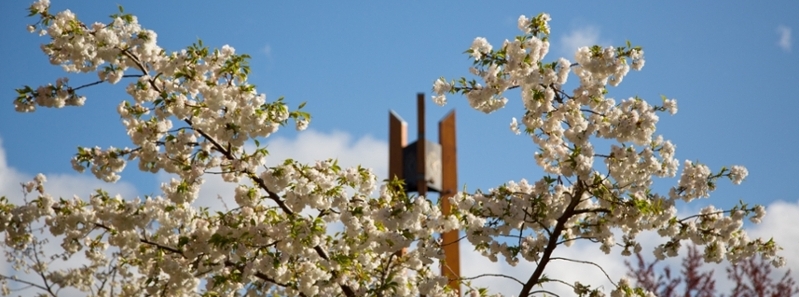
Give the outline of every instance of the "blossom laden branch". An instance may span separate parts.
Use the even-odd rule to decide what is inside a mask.
[[[608,254],[614,246],[622,246],[622,256],[642,249],[634,237],[642,231],[653,230],[669,240],[655,250],[656,256],[674,256],[683,239],[708,246],[706,260],[719,261],[725,257],[733,262],[758,254],[774,259],[773,265],[780,265],[784,260],[774,254],[780,248],[772,241],[750,240],[742,230],[742,218],[754,211],[753,222],[759,222],[764,213],[762,206],[742,207],[719,213],[711,209],[702,211],[696,222],[683,223],[676,217],[676,200],[690,201],[708,197],[721,177],[728,177],[735,184],[741,183],[748,173],[744,167],[736,165],[713,174],[705,164],[686,161],[678,183],[667,195],[656,194],[652,187],[655,177],[675,177],[680,163],[675,157],[675,145],[654,133],[660,112],[677,113],[676,100],[662,96],[662,105],[652,105],[638,96],[619,101],[607,97],[610,87],[619,85],[630,70],[641,70],[645,63],[643,49],[630,43],[619,47],[584,47],[577,50],[575,63],[562,58],[549,64],[541,61],[549,49],[549,15],[542,14],[533,18],[519,17],[519,26],[523,34],[495,49],[485,38],[477,37],[467,52],[474,60],[470,72],[476,79],[461,78],[454,80],[438,79],[433,82],[434,102],[442,106],[450,94],[462,94],[473,109],[490,113],[509,104],[503,93],[512,89],[520,89],[524,113],[520,121],[513,117],[509,128],[516,134],[528,134],[538,148],[534,159],[547,175],[534,182],[511,182],[487,193],[461,194],[451,199],[461,209],[454,212],[464,224],[469,241],[493,262],[501,253],[512,266],[522,257],[537,264],[536,269],[521,289],[520,296],[528,295],[532,286],[539,284],[552,249],[562,243],[568,247],[579,239],[600,243],[600,249]],[[618,282],[615,292],[644,294],[627,282]],[[563,89],[570,73],[579,78],[579,86],[570,92]],[[597,139],[611,140],[610,148],[605,152],[594,146]],[[518,234],[515,245],[499,240],[512,232]],[[613,229],[622,230],[624,243],[616,245]],[[589,294],[588,287],[575,286],[575,294]],[[602,160],[607,169],[601,171],[595,159]],[[545,210],[531,213],[528,209]],[[567,182],[576,177],[574,185]]]

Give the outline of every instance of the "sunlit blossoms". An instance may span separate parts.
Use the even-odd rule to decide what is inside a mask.
[[[199,42],[173,53],[158,46],[156,33],[141,26],[136,17],[121,10],[106,23],[83,23],[69,10],[51,14],[48,0],[40,0],[30,6],[30,14],[39,20],[26,29],[50,39],[40,50],[67,72],[84,73],[96,81],[72,87],[64,77],[42,87],[21,87],[13,104],[18,112],[35,112],[38,107],[58,108],[88,104],[77,91],[100,83],[123,84],[129,98],[115,107],[132,147],[80,147],[71,163],[78,173],[88,169],[98,180],[118,181],[130,161],[143,172],[172,174],[170,181],[160,185],[160,193],[139,197],[112,196],[100,189],[87,197],[54,197],[47,193],[44,174],[22,184],[25,199],[0,199],[0,228],[7,261],[15,267],[15,277],[0,275],[4,296],[20,286],[53,297],[63,288],[89,296],[420,296],[456,296],[436,264],[443,259],[441,233],[452,230],[465,231],[465,241],[489,259],[515,265],[523,261],[539,263],[519,288],[521,297],[553,280],[543,276],[555,248],[582,240],[594,241],[603,253],[619,252],[627,256],[642,249],[635,236],[650,229],[665,238],[654,252],[657,257],[675,256],[683,240],[705,246],[706,261],[737,261],[760,253],[779,265],[785,261],[775,254],[779,247],[772,241],[748,238],[741,228],[746,217],[758,223],[766,213],[764,207],[742,204],[726,211],[708,207],[693,217],[677,219],[675,203],[708,197],[721,177],[740,184],[749,173],[738,165],[715,173],[706,165],[685,160],[678,183],[666,195],[652,191],[653,177],[675,177],[679,173],[674,144],[655,133],[659,112],[677,112],[676,100],[663,98],[663,105],[652,105],[638,96],[619,100],[607,97],[608,85],[617,86],[630,71],[644,67],[643,50],[634,46],[580,48],[572,61],[562,58],[550,63],[543,60],[549,50],[549,15],[518,19],[523,34],[495,48],[484,38],[476,38],[467,52],[474,61],[469,71],[480,80],[434,81],[434,102],[444,105],[448,94],[462,94],[472,108],[489,114],[513,102],[504,96],[504,91],[519,88],[524,112],[511,120],[510,129],[517,134],[526,133],[536,145],[534,160],[546,173],[545,177],[508,183],[489,190],[454,195],[452,215],[444,215],[438,205],[426,198],[407,195],[400,180],[379,183],[370,168],[341,168],[335,160],[322,160],[308,165],[290,159],[267,168],[269,137],[292,120],[297,131],[309,126],[310,115],[278,99],[268,98],[248,82],[248,56],[227,45],[212,50]],[[207,177],[213,175],[237,186],[229,195],[236,203],[223,209],[198,208],[194,204]],[[650,296],[623,279],[608,289],[611,296]],[[559,282],[571,286],[576,295],[604,296],[604,292],[579,282]],[[472,297],[487,294],[464,279],[460,281]],[[571,73],[579,79],[572,91],[563,90]],[[42,248],[49,240],[62,249],[53,255]],[[609,147],[594,147],[595,139],[604,139]],[[49,259],[59,259],[63,265],[49,265]]]
[[[638,96],[619,100],[608,97],[609,87],[619,85],[630,69],[641,70],[644,64],[643,50],[628,43],[621,47],[583,47],[577,50],[574,63],[561,59],[551,63],[542,61],[549,46],[548,15],[543,14],[531,19],[522,16],[518,22],[523,34],[495,49],[483,38],[477,38],[467,52],[475,59],[470,71],[477,79],[460,78],[449,82],[443,78],[435,80],[433,101],[441,105],[447,103],[447,94],[463,94],[474,109],[488,113],[504,106],[507,102],[503,95],[506,90],[520,88],[523,108],[521,126],[514,117],[509,127],[516,135],[525,132],[536,145],[535,160],[548,175],[533,181],[512,182],[484,192],[462,193],[451,199],[457,207],[456,214],[464,224],[467,240],[493,262],[502,258],[511,265],[523,260],[538,263],[537,268],[521,286],[519,296],[527,296],[533,287],[552,280],[542,277],[554,249],[561,245],[569,246],[576,240],[591,240],[605,254],[617,249],[625,256],[642,249],[635,237],[643,231],[654,230],[666,240],[653,251],[658,258],[676,256],[683,241],[705,246],[705,261],[719,262],[726,258],[733,262],[760,254],[779,266],[785,261],[774,253],[780,248],[771,240],[750,239],[742,229],[744,217],[751,215],[751,221],[759,222],[765,212],[762,206],[739,205],[730,210],[706,208],[698,215],[682,219],[676,217],[675,203],[709,197],[719,178],[727,177],[735,184],[740,184],[749,172],[740,165],[714,172],[706,165],[685,160],[678,182],[666,195],[658,194],[651,188],[655,177],[676,177],[679,162],[675,157],[675,144],[655,134],[660,112],[677,113],[676,100],[663,97],[663,105],[652,105]],[[646,292],[634,290],[624,278],[610,296],[648,296]],[[577,294],[604,294],[579,283],[573,286]],[[564,89],[569,73],[574,74],[580,82],[571,90]],[[610,140],[609,147],[594,147],[597,139]],[[519,239],[506,240],[509,235]]]
[[[138,197],[113,197],[100,190],[87,198],[53,199],[45,190],[46,177],[41,176],[23,185],[29,200],[18,206],[3,198],[2,228],[7,250],[39,249],[45,243],[30,235],[33,229],[43,228],[63,244],[62,260],[74,259],[78,268],[47,268],[30,253],[8,253],[8,260],[21,270],[42,276],[34,288],[52,295],[60,288],[72,288],[93,296],[190,295],[230,295],[236,292],[256,296],[279,294],[314,296],[390,294],[400,296],[453,294],[433,264],[441,257],[436,234],[460,227],[457,219],[443,217],[438,208],[426,199],[406,196],[398,184],[379,185],[369,168],[340,168],[334,160],[321,161],[312,166],[286,160],[281,166],[264,168],[269,152],[259,143],[293,119],[297,130],[303,130],[311,123],[308,113],[290,109],[282,99],[269,100],[247,81],[249,58],[227,45],[215,51],[199,42],[175,53],[158,47],[156,33],[139,25],[136,17],[121,10],[107,23],[83,24],[71,10],[51,14],[47,0],[33,3],[29,11],[40,20],[28,28],[51,38],[42,48],[53,64],[61,65],[66,72],[95,73],[99,81],[75,87],[68,85],[66,79],[58,79],[54,85],[20,88],[14,103],[19,112],[33,112],[38,107],[83,106],[85,98],[77,95],[80,89],[99,83],[124,84],[130,99],[119,103],[116,110],[134,148],[80,147],[71,164],[79,172],[89,169],[97,178],[109,182],[118,181],[128,162],[136,162],[140,171],[174,173],[172,180],[161,185],[161,195]],[[207,174],[219,174],[225,182],[240,183],[232,195],[237,206],[221,211],[192,207]],[[343,222],[342,231],[332,232],[327,224]],[[414,249],[403,255],[396,253],[413,245]],[[370,196],[381,186],[379,197]],[[4,283],[15,280],[3,277]]]

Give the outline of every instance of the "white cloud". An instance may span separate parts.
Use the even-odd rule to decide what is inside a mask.
[[[585,46],[590,46],[600,44],[600,45],[608,43],[600,40],[600,30],[593,26],[584,26],[586,27],[577,28],[560,38],[560,52],[566,59],[573,59],[575,51],[579,48]]]
[[[792,43],[791,28],[783,25],[779,25],[776,30],[779,36],[779,39],[777,43],[779,47],[783,49],[784,51],[789,52],[791,51]]]
[[[101,188],[113,196],[117,194],[127,198],[136,197],[137,191],[133,185],[127,182],[107,183],[97,179],[92,174],[49,174],[45,173],[47,180],[45,184],[46,192],[55,197],[62,197],[67,199],[77,195],[85,198]],[[20,183],[30,181],[35,173],[30,174],[21,172],[14,168],[9,166],[6,160],[6,156],[2,140],[0,138],[0,196],[6,196],[10,202],[17,204],[23,203],[22,190]]]
[[[345,167],[361,165],[367,168],[373,169],[380,179],[388,175],[388,143],[378,140],[368,135],[353,141],[353,136],[346,132],[334,131],[328,134],[310,129],[299,133],[296,139],[290,139],[282,137],[278,137],[268,142],[267,148],[270,154],[267,164],[275,164],[289,158],[306,163],[333,158],[338,159],[339,165]]]
[[[325,133],[309,129],[297,134],[297,138],[274,137],[264,142],[269,153],[267,160],[267,166],[274,166],[289,158],[304,163],[312,163],[318,160],[337,159],[339,165],[343,168],[360,165],[366,168],[371,168],[380,181],[388,175],[388,146],[386,142],[378,140],[368,135],[355,139],[349,133],[337,131]],[[207,175],[195,205],[218,210],[224,209],[223,203],[230,207],[234,206],[233,193],[237,184],[224,182],[219,176]],[[168,181],[171,176],[164,174],[158,178],[163,182]]]
[[[271,58],[272,50],[270,45],[268,44],[264,46],[261,51],[266,55],[266,56]]]

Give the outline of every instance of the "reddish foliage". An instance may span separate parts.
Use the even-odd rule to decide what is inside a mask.
[[[652,292],[661,297],[702,297],[725,296],[717,295],[712,270],[702,271],[704,259],[696,246],[690,246],[686,257],[682,260],[682,269],[678,275],[674,275],[670,267],[666,266],[662,269],[662,273],[656,273],[656,265],[659,261],[648,262],[638,253],[635,267],[628,261],[624,261],[628,269],[628,274],[640,287]],[[727,277],[734,282],[735,286],[731,291],[729,297],[780,297],[799,296],[799,287],[788,271],[777,281],[771,277],[772,267],[768,262],[761,258],[753,257],[740,262],[727,269]]]

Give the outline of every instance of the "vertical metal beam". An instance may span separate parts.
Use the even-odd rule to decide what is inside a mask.
[[[457,155],[456,144],[455,111],[453,110],[439,122],[439,143],[441,144],[442,164],[442,180],[441,191],[439,199],[440,206],[443,214],[446,215],[450,214],[451,205],[449,198],[455,195],[458,189],[457,176]],[[456,280],[460,277],[459,232],[455,230],[442,234],[442,241],[444,245],[444,252],[446,259],[445,265],[442,265],[442,275],[446,275],[450,281],[449,286],[458,292],[460,297],[460,286]]]
[[[425,110],[424,105],[425,97],[424,93],[417,93],[417,104],[418,136],[416,144],[417,148],[417,158],[416,162],[417,174],[417,191],[419,196],[427,196],[426,168],[425,155],[426,155],[425,144]]]
[[[394,178],[401,179],[403,178],[403,149],[407,144],[407,123],[393,111],[390,111],[389,116],[389,180],[393,180]],[[404,256],[407,252],[407,248],[404,248],[398,252],[399,256]]]
[[[407,123],[393,111],[390,111],[389,116],[389,174],[388,179],[400,178],[399,179],[403,178],[403,149],[407,144]]]

